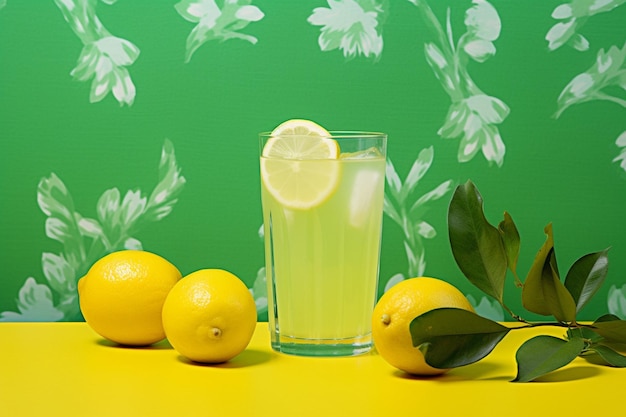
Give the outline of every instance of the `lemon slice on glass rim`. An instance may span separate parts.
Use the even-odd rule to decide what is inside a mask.
[[[271,195],[281,204],[292,209],[308,209],[319,205],[332,196],[338,187],[340,181],[341,167],[336,161],[339,157],[340,149],[337,141],[329,138],[331,134],[322,127],[311,121],[300,119],[292,119],[281,124],[272,131],[262,150],[261,167],[261,177],[264,185]]]

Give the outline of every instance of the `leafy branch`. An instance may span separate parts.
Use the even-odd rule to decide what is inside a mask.
[[[486,294],[494,298],[521,326],[508,327],[465,310],[450,308],[432,310],[415,318],[410,325],[413,344],[422,351],[428,364],[438,368],[452,368],[476,362],[487,356],[510,331],[532,327],[555,326],[567,329],[564,338],[542,335],[531,338],[520,346],[516,355],[518,372],[514,382],[527,382],[567,365],[579,356],[586,357],[593,355],[609,366],[626,367],[626,357],[617,351],[626,341],[626,321],[611,314],[604,315],[589,325],[577,322],[577,315],[604,283],[608,270],[608,249],[582,256],[569,269],[563,282],[557,263],[551,223],[545,227],[546,240],[537,253],[523,284],[516,273],[520,244],[519,233],[510,215],[505,212],[503,219],[496,228],[486,220],[483,209],[483,198],[473,183],[469,181],[457,187],[450,204],[448,214],[449,236],[453,255],[458,266],[469,281]],[[555,318],[554,322],[531,322],[514,313],[505,303],[504,287],[507,270],[512,273],[521,292],[523,307],[530,312]]]

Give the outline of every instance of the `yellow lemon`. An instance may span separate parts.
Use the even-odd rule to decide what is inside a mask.
[[[283,135],[288,136],[308,136],[312,138],[321,137],[328,137],[329,133],[325,128],[312,121],[304,119],[292,119],[282,123],[272,131],[272,136],[279,136]]]
[[[416,317],[426,312],[437,308],[450,307],[474,311],[472,306],[464,295],[454,286],[444,281],[435,278],[425,277],[418,277],[402,281],[390,288],[378,301],[373,312],[372,327],[372,335],[376,349],[383,359],[393,366],[408,373],[419,375],[439,375],[448,370],[433,368],[427,364],[421,351],[412,345],[412,340],[409,327],[412,320]]]
[[[212,363],[219,363],[227,361],[240,353],[247,347],[255,330],[257,315],[254,299],[246,286],[238,277],[227,271],[218,269],[204,269],[189,274],[177,283],[167,296],[162,313],[163,324],[168,340],[179,353],[187,358],[197,362]]]
[[[81,311],[86,321],[91,328],[106,339],[125,345],[148,345],[164,339],[165,335],[161,319],[161,312],[163,304],[169,291],[181,277],[179,270],[167,260],[156,254],[139,250],[124,250],[109,254],[98,260],[78,283],[79,300]]]
[[[292,119],[281,124],[271,132],[269,139],[265,143],[262,151],[261,164],[261,177],[264,186],[275,199],[285,206],[296,209],[307,209],[318,205],[327,200],[337,188],[340,181],[341,167],[337,160],[340,153],[338,142],[330,138],[330,133],[312,121],[300,119]]]

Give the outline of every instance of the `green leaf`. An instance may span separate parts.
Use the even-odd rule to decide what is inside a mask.
[[[589,327],[596,333],[603,337],[605,341],[610,342],[626,344],[626,320],[617,320],[596,321]]]
[[[510,329],[491,320],[482,317],[472,312],[455,308],[440,308],[425,313],[412,320],[410,327],[413,345],[419,348],[424,354],[426,362],[431,366],[442,369],[452,368],[471,364],[487,356],[510,330]]]
[[[576,311],[579,312],[598,290],[604,282],[608,271],[608,255],[607,257],[608,248],[606,250],[585,255],[576,261],[572,266],[568,272],[565,281],[565,286],[572,296],[576,304]]]
[[[608,364],[608,365],[616,367],[626,367],[626,356],[622,355],[611,348],[607,346],[601,345],[594,345],[590,350],[594,352]]]
[[[553,249],[551,253],[549,264],[551,273],[549,276],[543,274],[543,278],[548,278],[543,282],[544,286],[544,294],[551,310],[551,314],[559,321],[568,323],[575,322],[576,318],[576,306],[573,298],[569,292],[561,282],[556,265],[556,260]]]
[[[499,224],[498,229],[502,237],[507,258],[507,263],[508,267],[514,275],[518,287],[522,286],[516,271],[519,254],[521,245],[519,232],[509,213],[505,211],[504,214],[504,218]]]
[[[517,375],[513,382],[528,382],[564,366],[574,360],[584,350],[584,342],[582,338],[573,338],[567,341],[556,337],[551,336],[541,335],[530,339],[520,346],[516,354],[516,358],[518,370]]]
[[[616,320],[620,320],[621,319],[617,316],[612,314],[607,314],[603,315],[597,319],[596,319],[595,323],[599,322],[612,321]]]
[[[553,249],[553,237],[551,223],[544,230],[547,236],[546,240],[538,252],[529,271],[525,281],[522,293],[522,298],[523,306],[529,311],[546,316],[551,314],[550,309],[545,299],[542,282],[542,277],[548,257]]]
[[[484,215],[482,197],[472,182],[468,180],[466,183],[457,187],[450,204],[448,214],[449,237],[454,258],[464,275],[477,287],[500,302],[503,303],[503,292],[507,266],[507,257],[500,233],[495,227],[488,223]]]
[[[592,343],[596,343],[601,341],[604,339],[596,333],[591,329],[587,327],[575,327],[573,328],[567,328],[567,335],[568,339],[573,339],[571,338],[579,337],[584,339]]]
[[[543,315],[552,315],[558,320],[562,322],[571,322],[575,321],[576,309],[576,305],[572,296],[560,280],[554,249],[552,229],[552,225],[548,224],[545,229],[547,237],[543,245],[540,249],[527,276],[522,292],[522,301],[525,308],[529,311]]]
[[[605,314],[597,319],[592,325],[583,325],[579,328],[584,338],[591,341],[594,346],[599,344],[616,349],[619,351],[626,351],[626,332],[624,322],[618,317],[612,314]]]

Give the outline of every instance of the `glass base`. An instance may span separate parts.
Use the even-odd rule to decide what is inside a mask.
[[[271,346],[273,350],[286,354],[302,356],[325,357],[355,356],[367,353],[371,350],[372,346],[371,334],[352,338],[340,339],[309,339],[281,336],[277,333],[274,333],[272,339]]]

